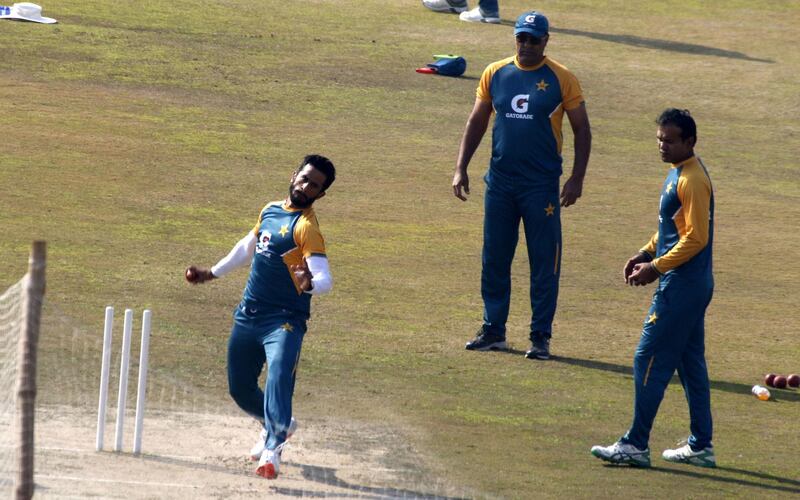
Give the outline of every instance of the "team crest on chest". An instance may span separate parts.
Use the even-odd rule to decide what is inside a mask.
[[[256,253],[262,254],[266,252],[270,241],[272,236],[268,231],[262,231],[259,235],[258,241],[256,247]]]

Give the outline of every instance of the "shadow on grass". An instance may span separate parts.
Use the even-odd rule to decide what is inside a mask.
[[[700,479],[706,479],[725,483],[751,487],[755,488],[799,494],[800,492],[800,481],[795,480],[773,475],[736,468],[718,466],[716,469],[707,469],[714,472],[707,473],[696,470],[682,470],[670,468],[653,468],[647,469],[650,471]],[[738,474],[755,478],[753,480],[722,476],[718,475],[718,472]],[[764,481],[772,481],[780,484],[768,484]]]
[[[593,369],[623,374],[633,376],[633,371],[632,366],[628,365],[622,365],[594,360],[589,360],[558,356],[552,356],[551,361]],[[711,389],[733,393],[750,395],[752,386],[745,384],[732,382],[711,380],[710,385]],[[800,401],[800,394],[796,391],[773,389],[771,387],[770,391],[772,395],[770,402],[791,401]],[[676,374],[671,380],[670,384],[681,384]],[[521,351],[507,351],[514,354],[521,353]]]
[[[303,477],[308,480],[347,490],[353,490],[354,494],[341,494],[335,496],[343,496],[363,498],[408,498],[436,500],[461,500],[465,497],[452,497],[435,494],[423,493],[415,490],[364,486],[353,484],[338,478],[336,469],[332,468],[309,465],[301,465]],[[309,496],[309,492],[288,488],[277,488],[273,491],[286,495],[295,496]]]
[[[593,369],[623,374],[624,375],[633,376],[633,370],[631,365],[624,365],[594,360],[590,360],[560,356],[551,356],[549,362],[556,362]],[[743,394],[750,395],[752,386],[747,384],[733,382],[710,380],[710,385],[711,389],[737,394]],[[770,388],[771,396],[770,403],[778,403],[782,401],[800,401],[800,392],[788,389],[782,390],[774,388]],[[501,353],[524,356],[526,351],[511,348],[495,351]],[[669,384],[680,384],[679,378],[675,374]],[[538,362],[548,362],[548,361],[531,360]]]
[[[552,32],[585,37],[598,40],[638,47],[692,54],[696,54],[773,64],[773,60],[752,57],[740,52],[716,48],[707,46],[676,41],[642,37],[634,35],[610,34],[565,28],[549,28]],[[500,24],[513,27],[516,20],[503,19]]]

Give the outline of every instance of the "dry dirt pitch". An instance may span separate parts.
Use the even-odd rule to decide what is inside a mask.
[[[112,452],[116,427],[110,412],[105,431],[105,452],[95,452],[96,414],[67,407],[39,407],[37,412],[36,435],[35,498],[122,498],[126,499],[203,498],[406,498],[449,498],[466,496],[453,494],[453,490],[417,470],[389,467],[386,463],[398,463],[396,454],[402,454],[409,465],[416,459],[413,450],[403,448],[402,439],[385,429],[369,428],[349,422],[299,421],[300,426],[284,453],[279,479],[269,481],[254,475],[255,465],[245,456],[258,432],[257,425],[249,418],[242,416],[155,412],[148,412],[145,421],[141,457],[131,454],[133,415],[127,415],[123,453]],[[358,450],[344,443],[355,440],[359,443]]]

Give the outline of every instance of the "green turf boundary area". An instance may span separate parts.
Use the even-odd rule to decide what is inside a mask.
[[[453,198],[450,185],[458,144],[482,67],[513,52],[510,24],[531,3],[501,0],[502,25],[469,24],[425,9],[416,1],[168,1],[128,2],[55,0],[44,5],[44,14],[60,21],[52,26],[0,20],[0,260],[7,265],[0,279],[2,290],[24,273],[30,241],[38,237],[49,241],[48,299],[70,322],[99,330],[105,304],[154,309],[152,353],[159,372],[224,406],[232,404],[225,393],[224,352],[231,313],[247,277],[243,270],[199,290],[182,282],[182,270],[190,263],[212,265],[251,227],[263,203],[285,196],[290,169],[308,152],[330,155],[339,169],[339,179],[317,209],[336,283],[333,294],[316,299],[301,364],[295,401],[297,413],[397,423],[429,474],[474,495],[492,498],[612,497],[722,497],[783,498],[800,493],[797,391],[778,391],[772,402],[760,403],[748,391],[768,372],[800,372],[797,250],[800,246],[800,99],[800,52],[796,50],[800,3],[785,1],[543,1],[534,5],[551,18],[550,55],[575,71],[583,86],[595,139],[583,199],[563,212],[564,250],[560,298],[552,346],[555,360],[541,363],[524,359],[529,318],[527,264],[523,243],[514,266],[509,353],[476,354],[462,348],[481,323],[480,268],[483,175],[489,154],[488,136],[471,164],[472,194],[467,204]],[[707,316],[707,345],[719,470],[701,470],[664,463],[659,452],[689,434],[686,404],[678,382],[669,387],[651,439],[655,468],[646,471],[604,466],[589,454],[591,445],[611,443],[628,427],[632,409],[631,360],[652,289],[626,289],[621,280],[621,265],[656,229],[657,195],[665,171],[656,152],[654,117],[668,105],[691,109],[699,125],[698,151],[709,168],[716,192],[715,297]],[[61,352],[46,345],[70,345],[68,341],[44,338],[40,380],[47,401],[72,383],[47,367],[96,359],[97,352]],[[416,74],[413,70],[443,52],[463,54],[469,66],[461,79]],[[570,169],[572,137],[565,131],[565,166]]]

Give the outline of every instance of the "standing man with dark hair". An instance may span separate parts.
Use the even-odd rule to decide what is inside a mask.
[[[329,159],[318,155],[308,155],[292,175],[286,200],[269,203],[262,210],[254,228],[234,246],[230,253],[209,270],[192,266],[186,270],[186,279],[192,283],[203,283],[223,276],[235,268],[250,264],[251,269],[241,302],[234,311],[234,323],[229,340],[227,357],[229,392],[237,404],[246,412],[264,424],[259,440],[250,452],[251,458],[259,461],[256,474],[273,480],[278,476],[281,450],[296,426],[292,413],[292,397],[302,343],[310,313],[311,296],[329,292],[333,285],[326,255],[325,245],[312,205],[317,200],[323,197],[335,178],[335,168]],[[259,388],[258,379],[266,361],[268,371],[265,390]]]
[[[549,22],[543,14],[533,11],[520,15],[515,24],[516,55],[490,64],[484,71],[477,90],[477,97],[463,134],[452,184],[455,197],[465,201],[469,191],[468,165],[488,126],[492,113],[496,113],[492,136],[492,158],[485,179],[486,184],[481,289],[484,306],[483,324],[474,340],[466,344],[466,349],[483,351],[506,348],[506,322],[508,317],[511,291],[511,265],[518,241],[520,219],[524,223],[530,266],[532,318],[530,328],[531,349],[525,354],[527,358],[548,359],[550,355],[550,341],[557,300],[562,248],[561,239],[560,207],[571,206],[580,197],[591,148],[591,129],[579,81],[568,69],[543,54],[549,39]],[[562,172],[562,119],[566,112],[574,135],[574,160],[572,173],[559,194],[559,178]]]
[[[633,286],[643,286],[659,279],[634,358],[635,401],[633,422],[627,433],[611,446],[593,446],[591,454],[610,463],[649,467],[650,463],[648,443],[652,426],[667,386],[677,368],[689,406],[691,435],[684,446],[664,451],[662,457],[667,461],[715,468],[716,463],[712,442],[712,421],[708,372],[704,355],[704,316],[713,294],[712,255],[714,204],[712,185],[704,164],[693,152],[697,137],[695,122],[688,111],[671,108],[664,111],[657,120],[657,140],[662,161],[672,164],[661,191],[658,230],[641,250],[626,262],[623,272],[625,282]]]

